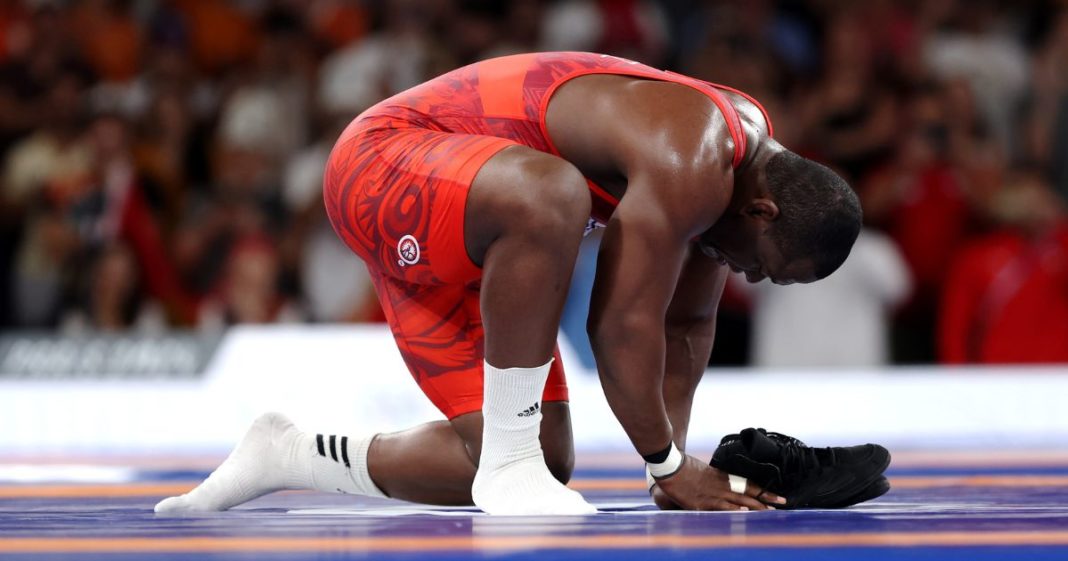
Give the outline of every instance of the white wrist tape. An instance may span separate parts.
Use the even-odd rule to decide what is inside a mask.
[[[645,470],[647,489],[651,495],[653,488],[657,483],[650,470],[647,463]]]
[[[675,446],[672,442],[667,459],[661,463],[647,463],[648,472],[655,478],[661,478],[669,476],[673,474],[680,469],[684,460],[683,455]]]

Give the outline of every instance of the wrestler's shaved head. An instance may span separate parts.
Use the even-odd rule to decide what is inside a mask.
[[[817,279],[831,274],[845,261],[861,229],[862,213],[858,197],[844,179],[827,167],[784,149],[770,158],[766,167],[767,185],[779,208],[779,215],[772,225],[769,234],[787,259],[812,259]]]

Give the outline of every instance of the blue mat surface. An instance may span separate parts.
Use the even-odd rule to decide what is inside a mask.
[[[1030,462],[983,462],[981,452],[953,465],[895,465],[888,473],[895,488],[881,499],[848,509],[733,513],[661,513],[652,506],[643,489],[643,481],[632,465],[597,465],[580,469],[573,484],[604,511],[587,517],[488,517],[470,509],[446,509],[338,495],[298,492],[276,493],[224,513],[178,517],[158,517],[150,509],[162,496],[183,490],[208,474],[202,467],[170,469],[127,467],[123,481],[35,481],[31,483],[0,479],[0,558],[35,560],[196,560],[223,559],[350,560],[589,559],[610,555],[612,559],[793,560],[826,559],[914,559],[921,560],[1068,559],[1068,460],[1063,453],[1046,458],[1037,453]]]

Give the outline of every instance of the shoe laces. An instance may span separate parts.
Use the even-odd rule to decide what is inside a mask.
[[[757,429],[779,445],[785,473],[796,474],[797,477],[802,477],[827,465],[834,465],[836,461],[835,451],[831,448],[811,448],[799,439],[779,433]]]
[[[803,447],[807,447],[807,445],[799,439],[781,433],[773,432],[760,428],[758,431],[764,434],[772,440],[780,444],[789,444]]]

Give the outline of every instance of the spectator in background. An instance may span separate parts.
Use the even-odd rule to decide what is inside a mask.
[[[448,13],[442,26],[442,40],[450,45],[455,65],[462,66],[490,56],[501,56],[518,52],[508,46],[505,26],[512,4],[488,0],[459,0]]]
[[[265,11],[261,17],[261,38],[254,62],[249,65],[249,83],[241,89],[248,88],[274,96],[282,114],[277,117],[288,134],[284,136],[277,131],[270,131],[272,137],[271,142],[276,143],[280,157],[291,153],[306,143],[313,99],[312,86],[316,71],[311,36],[300,13],[293,8],[277,6]]]
[[[211,182],[211,150],[214,141],[223,91],[221,83],[204,78],[192,64],[185,50],[180,28],[172,18],[179,19],[176,14],[163,12],[155,15],[162,36],[155,37],[143,72],[122,91],[112,90],[106,94],[116,96],[109,99],[97,89],[95,101],[98,107],[109,107],[124,115],[136,125],[137,141],[135,149],[139,166],[150,180],[157,182],[163,191],[169,193],[168,205],[177,204],[178,208],[168,207],[167,225],[172,229],[177,218],[169,213],[183,211],[183,207],[196,197],[210,196],[206,191]]]
[[[1014,127],[1029,82],[1029,67],[1027,55],[1018,39],[1014,38],[1006,27],[1010,14],[999,8],[997,0],[970,0],[966,2],[956,0],[956,9],[949,13],[949,28],[931,34],[924,48],[924,59],[934,75],[945,81],[962,79],[968,83],[977,106],[993,137],[1002,151],[1011,155],[1016,140]]]
[[[800,136],[794,115],[798,112],[794,100],[785,98],[789,82],[812,71],[817,49],[812,29],[792,15],[777,13],[769,0],[757,0],[752,2],[710,3],[680,24],[694,43],[683,62],[684,73],[712,82],[724,84],[745,91],[760,100],[775,124],[775,136],[783,145],[796,146]]]
[[[67,303],[85,297],[82,275],[106,248],[121,244],[134,258],[143,295],[163,307],[171,326],[197,326],[201,299],[216,295],[235,247],[248,237],[270,241],[277,249],[275,286],[284,301],[306,304],[317,322],[376,317],[359,304],[368,287],[356,261],[335,257],[337,240],[325,228],[317,195],[321,163],[341,123],[387,96],[472,60],[521,51],[572,49],[608,52],[744,89],[765,102],[781,142],[849,170],[864,202],[866,216],[900,245],[916,287],[896,322],[895,360],[922,363],[937,357],[934,328],[948,264],[981,230],[1000,189],[1009,163],[1041,166],[1064,201],[1068,195],[1068,11],[1061,3],[945,0],[786,1],[706,2],[695,0],[154,0],[0,1],[0,326],[54,326]],[[737,363],[749,355],[745,301],[727,289],[720,310],[722,336],[739,338],[714,350],[715,360]],[[580,338],[582,310],[571,309]]]
[[[896,100],[875,58],[876,48],[869,33],[862,5],[850,3],[833,12],[825,33],[823,66],[819,80],[807,94],[801,106],[800,128],[803,132],[803,141],[807,151],[834,164],[854,180],[863,176],[892,153],[898,125],[898,109]]]
[[[942,296],[939,341],[940,360],[949,364],[972,363],[1002,364],[1011,363],[1068,363],[1068,223],[1064,208],[1040,174],[1029,171],[1015,173],[1005,190],[993,199],[992,212],[1002,223],[998,230],[969,245],[952,264]]]
[[[442,24],[444,31],[441,42],[449,44],[454,66],[464,65],[488,58],[541,50],[540,42],[547,9],[543,0],[516,0],[508,2],[493,0],[457,0]]]
[[[531,52],[539,50],[539,42],[544,34],[543,26],[546,6],[544,0],[516,0],[510,3],[508,12],[502,28],[502,42],[491,51],[485,54],[493,56],[526,52]]]
[[[81,243],[68,215],[71,206],[89,188],[92,163],[92,153],[80,130],[84,120],[83,100],[84,84],[77,71],[57,72],[41,106],[42,126],[11,148],[3,168],[0,201],[6,212],[17,211],[19,234],[11,267],[11,286],[8,295],[13,319],[19,325],[40,327],[55,324],[61,304],[69,261]]]
[[[849,257],[837,272],[818,283],[785,287],[769,283],[744,285],[752,300],[754,345],[751,363],[756,366],[773,368],[810,367],[879,367],[889,364],[889,325],[892,312],[908,295],[910,287],[909,273],[901,254],[890,238],[874,230],[862,230]]]
[[[543,35],[540,50],[551,51],[582,51],[606,53],[638,61],[656,67],[660,66],[668,54],[668,21],[659,4],[649,0],[561,0],[548,6],[542,23]]]
[[[384,98],[414,86],[428,78],[450,68],[451,62],[436,62],[431,29],[435,16],[433,8],[418,0],[386,0],[380,4],[382,28],[363,39],[331,54],[323,61],[319,71],[319,87],[320,105],[329,112],[356,115]]]
[[[330,49],[338,49],[355,42],[364,37],[370,26],[370,16],[362,3],[349,0],[317,0],[310,3],[308,19],[308,24],[316,38]]]
[[[120,0],[83,0],[72,8],[69,18],[70,29],[81,51],[99,79],[105,82],[126,82],[135,77],[139,70],[143,44],[142,30],[130,13],[131,2]]]
[[[0,67],[0,150],[8,150],[14,141],[48,124],[53,102],[49,93],[54,90],[58,82],[72,78],[78,81],[82,89],[93,79],[91,72],[78,55],[76,47],[68,42],[64,12],[55,6],[44,4],[35,8],[27,8],[28,14],[19,10],[11,14],[6,57]],[[84,105],[79,98],[78,106]]]
[[[86,106],[84,99],[85,81],[76,70],[64,70],[59,72],[47,83],[48,89],[42,96],[40,127],[12,147],[8,153],[3,172],[3,194],[5,202],[23,207],[40,198],[52,200],[61,204],[77,194],[85,185],[91,163],[91,154],[81,134],[85,124]]]
[[[1049,34],[1037,54],[1034,67],[1034,84],[1026,136],[1027,149],[1026,160],[1038,163],[1049,168],[1054,180],[1053,186],[1063,202],[1068,203],[1068,74],[1065,70],[1068,66],[1068,6],[1061,9],[1053,20]]]
[[[143,284],[145,294],[157,299],[164,304],[172,320],[180,324],[189,324],[192,320],[193,298],[179,282],[171,250],[159,219],[166,201],[166,193],[142,176],[133,152],[131,132],[125,119],[115,114],[102,114],[95,117],[89,129],[89,139],[94,161],[93,186],[77,204],[75,214],[83,242],[93,251],[121,241],[128,246],[139,268],[139,282]]]
[[[324,322],[364,321],[384,321],[365,265],[360,260],[351,258],[351,252],[333,231],[327,219],[322,199],[322,182],[327,158],[337,138],[349,121],[348,116],[334,118],[328,126],[324,126],[316,142],[290,158],[286,168],[283,187],[283,197],[288,211],[293,218],[283,245],[297,250],[299,277],[311,319]]]
[[[189,56],[184,20],[178,11],[162,10],[153,13],[149,26],[151,34],[137,75],[123,83],[102,83],[97,85],[92,93],[94,107],[120,113],[131,119],[149,119],[158,97],[164,95],[177,95],[188,109],[191,129],[202,121],[215,118],[222,90],[233,85],[229,80],[212,80],[199,73]],[[234,77],[243,75],[235,72]]]
[[[212,153],[212,196],[225,210],[237,213],[238,217],[249,220],[237,222],[245,234],[260,233],[278,233],[285,225],[287,219],[281,200],[281,182],[285,157],[303,141],[303,131],[294,130],[290,118],[293,113],[303,114],[303,103],[294,103],[282,93],[282,85],[272,84],[268,78],[261,82],[254,75],[247,83],[236,88],[221,106]]]
[[[158,193],[160,209],[159,216],[162,228],[168,233],[172,232],[178,222],[190,195],[189,190],[193,153],[193,119],[185,99],[178,91],[160,92],[154,100],[149,110],[141,121],[142,125],[137,132],[133,148],[133,156],[144,181],[152,185]]]
[[[28,11],[23,2],[8,0],[0,1],[0,64],[6,63],[13,53],[21,51],[25,48],[29,33],[28,28]]]
[[[183,28],[188,30],[190,53],[197,66],[211,76],[218,76],[254,58],[260,39],[259,29],[253,11],[242,9],[257,3],[244,3],[225,0],[168,0],[185,22]]]
[[[122,244],[115,244],[104,247],[88,266],[89,274],[81,279],[81,286],[77,287],[75,305],[66,312],[60,327],[61,332],[71,335],[92,331],[117,332],[131,330],[143,333],[159,333],[166,325],[166,319],[161,308],[146,297],[143,291],[137,262],[129,248]]]
[[[971,131],[958,131],[947,122],[950,99],[940,86],[929,86],[919,92],[906,109],[896,153],[889,163],[873,171],[861,185],[860,194],[867,222],[889,233],[901,250],[914,283],[913,295],[896,323],[898,359],[907,362],[930,362],[935,359],[934,332],[936,304],[945,277],[945,265],[972,234],[975,218],[972,195],[962,166],[952,160],[951,143],[963,136],[962,142],[971,138]]]
[[[303,318],[299,311],[279,290],[278,284],[280,265],[277,251],[269,239],[248,235],[234,244],[226,260],[226,267],[212,295],[204,302],[199,318],[200,329],[217,330],[227,325],[298,322]]]
[[[266,236],[280,248],[277,280],[289,296],[298,290],[299,246],[284,243],[291,228],[291,216],[283,203],[282,182],[286,159],[307,141],[309,106],[313,97],[309,86],[313,74],[310,39],[302,15],[278,4],[261,13],[261,26],[255,60],[246,66],[246,73],[221,107],[214,151],[214,188],[222,209],[238,220],[239,228],[223,227],[237,239],[252,236]],[[217,256],[225,255],[225,251],[218,251]]]

